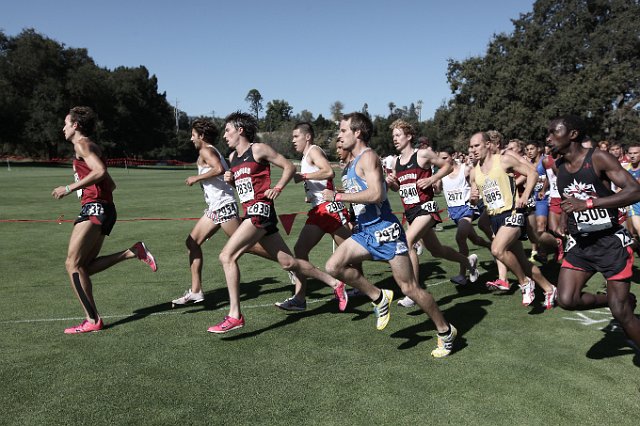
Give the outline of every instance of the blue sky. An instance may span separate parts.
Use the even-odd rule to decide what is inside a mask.
[[[305,109],[328,118],[330,105],[339,99],[345,106],[344,111],[360,110],[366,101],[372,114],[387,115],[389,101],[401,107],[423,100],[422,120],[431,118],[436,108],[451,97],[446,78],[447,58],[461,60],[473,56],[483,55],[493,35],[513,30],[512,20],[532,10],[533,0],[388,0],[364,1],[282,0],[208,1],[200,0],[164,1],[21,0],[6,2],[0,15],[0,28],[10,37],[29,27],[69,47],[85,48],[99,66],[110,68],[143,65],[158,78],[159,92],[166,92],[168,100],[190,115],[225,115],[238,109],[247,110],[249,105],[243,100],[250,89],[257,88],[264,98],[264,105],[272,99],[284,99],[298,112]]]

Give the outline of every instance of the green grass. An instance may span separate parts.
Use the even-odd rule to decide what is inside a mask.
[[[207,327],[219,321],[227,311],[227,293],[217,254],[226,240],[221,233],[205,244],[204,286],[208,301],[202,306],[172,310],[168,302],[187,289],[190,278],[184,240],[195,222],[176,219],[200,217],[205,206],[200,188],[183,185],[190,170],[110,170],[119,187],[115,194],[120,219],[101,253],[120,251],[142,238],[158,258],[160,269],[155,274],[139,261],[124,262],[93,277],[96,304],[110,327],[101,332],[74,336],[63,335],[62,329],[81,320],[82,315],[63,268],[71,225],[56,218],[74,219],[80,207],[74,196],[55,201],[50,195],[53,187],[71,182],[70,168],[14,167],[0,170],[0,272],[0,390],[1,424],[347,424],[636,424],[640,403],[639,373],[640,357],[629,350],[620,331],[602,331],[612,318],[606,310],[579,313],[521,307],[519,294],[493,295],[479,285],[459,289],[448,283],[458,266],[422,254],[421,272],[444,313],[461,331],[459,350],[448,359],[434,360],[428,354],[436,344],[434,325],[416,310],[393,306],[391,322],[383,332],[376,331],[370,304],[353,298],[346,313],[339,313],[329,288],[311,281],[308,311],[289,315],[272,306],[291,294],[287,275],[274,264],[250,255],[241,258],[243,311],[247,319],[247,327],[220,337],[205,332]],[[278,214],[306,211],[301,186],[290,184],[276,203]],[[375,285],[397,290],[385,263],[365,263],[365,273]],[[488,251],[475,248],[483,267],[482,284],[496,275]],[[321,268],[331,252],[330,240],[324,239],[310,258]],[[447,220],[440,241],[455,246],[453,224]],[[284,238],[292,248],[305,217],[298,215],[291,235]],[[8,219],[52,220],[48,222],[4,222]],[[557,267],[544,270],[554,282]],[[396,194],[391,195],[396,212],[400,209]],[[597,276],[590,285],[592,291],[601,284]],[[142,220],[138,218],[163,218],[176,220]]]

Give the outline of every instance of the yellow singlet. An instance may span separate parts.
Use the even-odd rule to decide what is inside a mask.
[[[475,181],[486,208],[489,215],[493,216],[514,209],[514,202],[515,186],[513,178],[508,175],[501,167],[501,154],[492,154],[492,164],[488,174],[483,174],[479,162],[475,167]]]

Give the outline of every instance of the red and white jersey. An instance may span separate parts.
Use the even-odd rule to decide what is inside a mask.
[[[76,192],[81,201],[82,205],[92,202],[96,202],[113,203],[113,199],[112,192],[107,179],[104,179],[97,183],[78,190]],[[75,158],[73,161],[74,179],[77,182],[87,176],[91,171],[91,170],[84,160]],[[105,165],[106,170],[106,163],[105,159],[101,157],[100,159]]]
[[[233,172],[236,191],[246,215],[246,209],[257,202],[273,203],[273,200],[268,199],[264,193],[269,189],[271,184],[270,173],[270,163],[266,163],[258,162],[254,159],[252,149],[254,144],[251,144],[247,150],[240,156],[236,151],[231,160],[230,170]]]
[[[322,191],[325,189],[334,190],[333,179],[313,180],[309,179],[304,181],[304,186],[307,199],[312,205],[314,207],[325,202],[322,195]],[[326,157],[326,155],[322,149],[316,145],[312,145],[303,157],[301,161],[301,174],[307,174],[319,171],[318,167],[310,165],[307,159],[307,155],[311,149],[317,148],[322,151],[322,155]]]
[[[434,194],[432,185],[425,189],[418,188],[417,181],[421,179],[432,177],[432,167],[425,169],[419,166],[417,155],[418,151],[416,150],[405,164],[401,164],[401,157],[398,157],[395,166],[395,174],[399,181],[399,194],[401,198],[403,206],[405,210],[424,204],[426,202],[433,200]]]

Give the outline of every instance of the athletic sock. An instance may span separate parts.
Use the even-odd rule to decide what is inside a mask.
[[[383,299],[384,293],[382,290],[380,293],[380,295],[377,299],[372,302],[377,305],[380,304]]]
[[[445,338],[448,337],[451,333],[451,328],[449,324],[448,323],[448,327],[447,331],[440,333],[439,331],[438,336],[440,336],[441,338]]]

